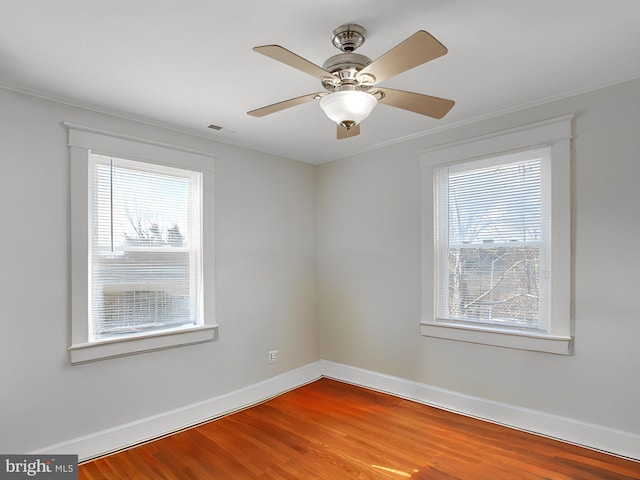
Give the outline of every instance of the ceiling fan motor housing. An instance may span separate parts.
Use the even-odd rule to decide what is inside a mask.
[[[371,63],[371,59],[363,55],[356,53],[348,52],[335,55],[326,60],[323,64],[323,69],[331,73],[340,80],[337,86],[331,78],[327,81],[323,81],[323,86],[329,90],[332,90],[339,86],[348,85],[357,85],[363,83],[361,79],[357,78],[357,73]]]

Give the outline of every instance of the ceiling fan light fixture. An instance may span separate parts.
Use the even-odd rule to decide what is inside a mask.
[[[328,117],[336,123],[343,126],[348,129],[352,126],[358,124],[369,115],[378,102],[374,95],[358,90],[349,90],[330,93],[320,100],[320,106]]]

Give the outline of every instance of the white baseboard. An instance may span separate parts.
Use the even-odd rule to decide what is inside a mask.
[[[114,452],[242,409],[261,402],[324,376],[469,416],[482,419],[594,449],[633,459],[640,460],[640,435],[542,412],[471,396],[457,392],[335,362],[321,360],[232,392],[180,408],[47,447],[30,453],[37,454],[75,453],[81,461]]]
[[[70,453],[77,454],[80,462],[110,453],[216,418],[223,416],[256,404],[322,377],[319,361],[288,372],[216,397],[156,415],[46,447],[30,453],[37,454],[57,454]]]
[[[379,391],[458,413],[564,441],[570,443],[628,458],[640,460],[640,435],[543,412],[472,396],[449,390],[347,365],[321,360],[321,369],[323,376]]]

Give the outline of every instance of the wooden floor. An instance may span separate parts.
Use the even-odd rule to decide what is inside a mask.
[[[200,480],[283,479],[289,480],[442,479],[499,480],[554,479],[571,480],[640,479],[640,463],[611,456],[503,427],[328,379],[321,379],[255,407],[143,445],[83,464],[79,469],[79,479],[196,479]]]

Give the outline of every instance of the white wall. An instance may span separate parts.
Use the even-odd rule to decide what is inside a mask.
[[[318,255],[318,294],[321,358],[484,398],[640,435],[638,368],[640,364],[640,318],[638,308],[640,257],[638,253],[640,190],[640,81],[635,81],[471,124],[319,166],[317,182]],[[420,305],[420,195],[418,155],[421,149],[568,114],[574,113],[574,281],[575,355],[567,356],[529,352],[419,336]]]
[[[315,278],[315,168],[305,164],[235,147],[0,89],[0,251],[2,256],[0,283],[0,452],[24,453],[221,395],[318,360]],[[66,130],[61,121],[71,122],[216,154],[216,292],[220,339],[214,342],[74,366],[70,366],[66,348],[70,345],[70,166]],[[266,361],[269,349],[279,348],[279,361],[271,365]]]

